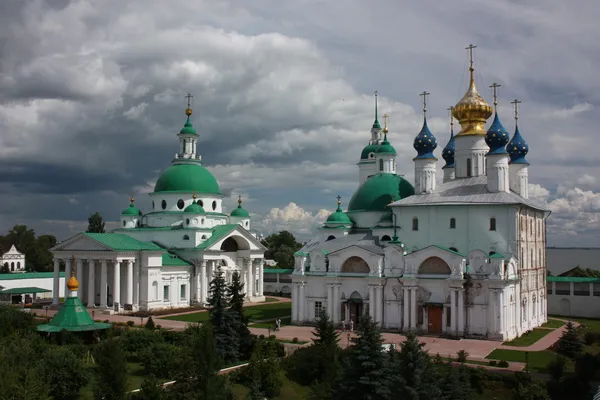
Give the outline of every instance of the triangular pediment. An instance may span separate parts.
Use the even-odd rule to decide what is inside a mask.
[[[82,233],[80,233],[56,245],[51,251],[114,251],[111,248],[89,237]]]
[[[336,254],[340,254],[346,251],[361,251],[366,252],[377,255],[383,255],[383,250],[378,246],[372,245],[368,245],[352,244],[352,245],[332,251],[327,254],[331,255]]]
[[[197,248],[206,251],[220,251],[224,241],[230,238],[234,238],[240,246],[240,250],[261,251],[263,252],[267,250],[265,246],[248,231],[238,224],[230,224],[228,225],[223,225],[218,227],[213,230],[213,235],[204,242],[200,244]]]

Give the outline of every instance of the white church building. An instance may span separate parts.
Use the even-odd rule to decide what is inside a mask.
[[[25,254],[20,252],[13,244],[8,251],[1,256],[0,264],[10,273],[25,273],[26,269],[25,262]]]
[[[509,340],[547,322],[546,295],[545,221],[550,212],[528,198],[528,146],[516,126],[519,102],[515,100],[515,129],[512,138],[502,125],[495,109],[497,98],[494,83],[494,109],[481,97],[475,86],[473,64],[471,60],[469,85],[465,95],[452,109],[452,115],[461,125],[461,131],[454,136],[451,122],[451,136],[442,153],[445,164],[442,177],[437,177],[436,139],[427,126],[425,92],[423,127],[414,140],[414,186],[396,172],[396,150],[388,140],[387,118],[383,131],[377,119],[377,107],[369,143],[362,151],[359,163],[359,186],[351,198],[346,211],[342,210],[339,199],[337,211],[331,214],[317,236],[296,253],[292,287],[292,322],[296,324],[310,323],[325,309],[336,324],[353,322],[356,327],[366,312],[385,330],[463,337]],[[487,130],[484,125],[493,114],[495,118]]]
[[[79,297],[86,306],[114,310],[146,310],[204,304],[209,296],[209,285],[215,271],[220,266],[228,283],[234,272],[240,273],[249,301],[263,301],[263,264],[265,248],[250,231],[250,215],[242,206],[241,196],[236,208],[228,215],[224,213],[222,202],[223,197],[218,183],[212,173],[202,166],[201,157],[197,152],[198,135],[190,120],[192,111],[188,103],[186,123],[178,135],[180,144],[170,166],[161,174],[151,194],[152,209],[144,213],[136,207],[132,197],[129,206],[120,215],[120,228],[108,233],[81,233],[59,244],[51,250],[54,256],[54,304],[59,305],[59,286],[69,279],[60,280],[59,272],[61,261],[65,263],[65,276],[75,274],[80,283]]]

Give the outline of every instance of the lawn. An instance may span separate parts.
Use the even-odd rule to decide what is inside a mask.
[[[523,335],[516,338],[511,341],[505,342],[503,343],[504,345],[520,347],[526,347],[532,345],[551,332],[553,331],[549,329],[534,329],[528,332]]]
[[[528,352],[517,350],[495,349],[485,358],[496,360],[504,360],[510,362],[517,362],[526,363],[526,354],[528,354],[528,367],[530,371],[546,372],[547,365],[556,358],[556,353],[548,350],[533,352]]]
[[[565,324],[562,320],[554,319],[549,318],[547,322],[542,325],[543,328],[556,329],[561,327]]]
[[[139,389],[143,382],[146,377],[144,370],[141,364],[137,363],[128,363],[128,390],[132,390]],[[93,380],[92,375],[94,366],[90,366],[90,379],[88,385],[81,389],[81,399],[93,399]]]
[[[261,305],[246,307],[244,310],[244,314],[252,321],[271,320],[277,318],[291,317],[291,302],[277,302],[275,303],[261,304]],[[202,312],[170,316],[162,319],[190,322],[201,322],[209,319],[209,314],[206,310]]]
[[[596,332],[600,332],[600,319],[577,318],[576,317],[556,316],[551,316],[553,317],[562,318],[562,319],[574,321],[587,326],[588,327],[590,331]]]
[[[274,320],[267,322],[262,322],[249,324],[249,327],[255,328],[270,329],[274,329],[274,327],[275,323]],[[291,322],[291,317],[285,317],[281,318],[281,326],[289,325]]]
[[[291,381],[286,377],[285,373],[281,372],[281,376],[283,380],[283,385],[279,396],[274,397],[273,400],[303,400],[308,398],[310,389],[306,386],[301,385],[295,382]],[[245,399],[247,394],[249,390],[244,386],[236,383],[233,387],[233,391],[236,399],[242,400]]]

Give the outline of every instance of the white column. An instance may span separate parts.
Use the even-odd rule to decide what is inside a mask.
[[[504,330],[503,321],[503,293],[502,289],[497,291],[497,295],[498,307],[497,305],[498,311],[498,325],[497,329],[498,333],[503,334]]]
[[[114,261],[114,270],[113,291],[113,308],[115,303],[120,303],[120,294],[121,288],[120,283],[120,266],[121,262],[119,261]]]
[[[299,307],[299,320],[304,322],[305,318],[304,308],[305,302],[305,298],[304,294],[305,290],[304,286],[304,282],[300,282],[299,293],[299,300],[300,298]]]
[[[69,290],[67,287],[67,283],[71,276],[72,265],[72,261],[69,258],[65,260],[65,270],[64,289],[64,298],[68,297]]]
[[[259,292],[260,278],[259,280],[260,275],[259,270],[259,266],[257,262],[256,263],[257,259],[252,262],[252,266],[254,273],[254,277],[253,281],[254,285],[254,291],[253,289],[254,296],[260,296]]]
[[[95,260],[91,259],[88,259],[88,275],[87,296],[88,298],[87,303],[88,303],[87,307],[95,307]]]
[[[404,309],[403,310],[403,331],[407,331],[410,325],[409,318],[409,300],[410,302],[409,295],[409,288],[404,287],[403,290],[404,297],[403,304]]]
[[[495,290],[491,289],[489,292],[488,307],[488,311],[489,315],[488,320],[489,327],[488,332],[492,334],[496,334],[497,331],[496,326],[497,317],[496,317],[495,296]]]
[[[139,261],[137,262],[134,261],[133,270],[133,277],[134,275],[133,284],[133,303],[135,307],[139,306],[140,281],[140,273],[141,273]]]
[[[202,260],[200,275],[201,286],[201,290],[200,301],[202,304],[206,302],[208,290],[207,281],[207,262],[206,260]]]
[[[383,305],[382,286],[378,285],[375,289],[376,289],[377,309],[377,322],[381,325],[383,321],[382,314],[383,316]]]
[[[247,297],[251,297],[253,293],[253,287],[252,266],[252,262],[250,258],[246,262],[246,267],[247,277],[246,281],[247,287]]]
[[[80,288],[78,292],[78,296],[82,301],[84,292],[83,290],[84,286],[83,277],[83,261],[82,259],[78,259],[76,265],[76,278],[80,284]]]
[[[126,304],[133,305],[133,260],[127,260],[127,266],[126,299]]]
[[[418,288],[415,287],[411,288],[411,311],[410,311],[412,316],[411,321],[411,329],[416,329],[417,319],[418,314],[417,311],[416,297],[417,289]]]
[[[376,303],[374,291],[374,287],[373,286],[369,286],[369,314],[374,321],[376,317],[376,314],[375,309],[376,307]]]
[[[259,277],[259,283],[258,296],[263,296],[264,294],[264,263],[263,259],[258,259]]]
[[[53,288],[53,300],[52,304],[54,305],[58,305],[59,303],[60,291],[60,260],[56,258],[54,258],[54,265]]]
[[[292,321],[297,321],[298,297],[298,287],[297,283],[292,283]]]
[[[100,292],[101,296],[100,297],[100,307],[107,307],[107,291],[108,277],[107,264],[107,260],[101,260],[101,283]]]
[[[340,320],[340,315],[339,297],[340,299],[339,292],[339,285],[334,285],[333,288],[333,297],[332,301],[333,313],[333,319],[334,327],[335,325],[336,327]]]
[[[456,314],[456,291],[454,288],[450,288],[451,310],[450,308],[451,316],[451,334],[455,334],[457,329],[456,322],[457,321]]]
[[[459,288],[458,293],[458,305],[457,303],[458,309],[458,331],[462,333],[463,331],[464,333],[464,290]]]
[[[330,318],[333,320],[333,288],[331,284],[327,284],[326,289],[327,287],[327,312]]]

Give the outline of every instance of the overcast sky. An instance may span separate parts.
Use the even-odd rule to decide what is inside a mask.
[[[253,214],[254,227],[265,234],[285,228],[305,239],[334,208],[338,192],[346,203],[357,186],[359,153],[370,137],[374,89],[380,92],[380,112],[390,114],[390,139],[398,152],[398,170],[412,180],[413,140],[422,122],[419,92],[429,91],[429,126],[439,141],[438,156],[449,135],[447,109],[462,97],[468,80],[466,45],[475,43],[476,82],[481,93],[491,104],[490,83],[501,83],[499,112],[507,130],[514,131],[510,100],[521,99],[520,131],[529,145],[531,193],[553,210],[548,223],[549,245],[597,246],[600,238],[600,165],[598,156],[600,31],[598,1],[578,0],[576,8],[564,0],[494,1],[301,0],[135,1],[0,0],[0,230],[5,231],[18,222],[63,239],[86,228],[88,215],[98,210],[107,221],[117,221],[132,194],[143,211],[149,208],[148,194],[161,171],[168,167],[179,143],[176,134],[184,124],[185,92],[194,94],[193,122],[200,136],[199,152],[220,183],[229,211],[239,193],[245,198],[244,207]]]

